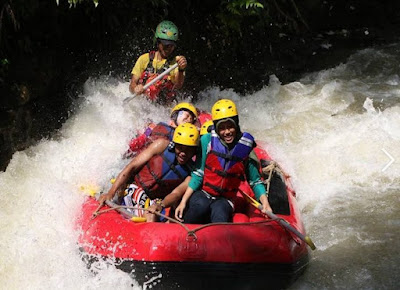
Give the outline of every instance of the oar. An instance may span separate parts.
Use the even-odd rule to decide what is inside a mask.
[[[265,214],[266,215],[271,219],[277,222],[283,227],[290,231],[298,237],[303,241],[313,250],[317,249],[315,245],[312,241],[310,237],[306,236],[305,236],[288,223],[286,220],[277,216],[268,210]],[[239,191],[248,202],[255,207],[260,210],[264,214],[262,205],[257,201],[240,189],[239,190]]]
[[[108,200],[104,202],[110,207],[116,210],[122,214],[125,218],[129,219],[134,222],[140,223],[142,222],[146,222],[147,220],[145,217],[141,217],[135,216],[124,208],[120,206],[109,200]]]
[[[177,63],[175,64],[156,77],[144,86],[143,89],[144,91],[149,87],[162,78],[166,75],[170,73],[173,70],[178,67],[178,65]],[[136,93],[134,96],[128,97],[123,100],[124,105],[125,104],[129,102],[137,96]]]

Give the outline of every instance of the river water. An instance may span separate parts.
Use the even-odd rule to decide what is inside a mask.
[[[256,138],[267,142],[269,152],[291,175],[307,231],[317,246],[317,250],[312,252],[309,268],[290,289],[398,289],[400,282],[398,271],[400,261],[400,43],[383,47],[359,51],[342,64],[334,68],[310,74],[295,82],[283,86],[275,76],[270,76],[269,85],[257,92],[244,96],[214,87],[200,93],[196,106],[208,110],[219,97],[232,98],[238,105],[242,129],[251,132]],[[169,109],[155,106],[138,97],[124,107],[121,100],[129,96],[128,83],[107,78],[87,81],[71,115],[58,132],[24,151],[15,153],[5,172],[0,172],[0,289],[130,289],[139,287],[127,274],[104,262],[94,264],[97,274],[93,274],[82,261],[76,242],[78,235],[74,222],[84,198],[81,186],[100,187],[108,186],[108,182],[126,163],[122,157],[131,136],[145,124],[147,118],[157,121],[168,120]],[[389,166],[390,156],[396,160]]]

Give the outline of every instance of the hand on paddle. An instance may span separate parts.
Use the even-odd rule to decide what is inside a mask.
[[[108,194],[104,194],[99,197],[98,201],[101,206],[105,204],[104,203],[108,200],[111,200],[113,196],[114,195],[109,193],[111,192],[106,193]]]
[[[139,95],[143,94],[144,90],[144,86],[141,84],[139,84],[135,86],[133,90],[134,94]]]
[[[185,57],[183,56],[177,56],[176,59],[176,61],[178,65],[178,67],[180,71],[184,71],[186,69],[187,65],[187,61]]]
[[[263,208],[262,211],[265,215],[267,212],[267,211],[272,212],[272,208],[271,208],[269,203],[268,200],[268,196],[266,194],[262,194],[264,195],[261,195],[260,200],[261,203]]]

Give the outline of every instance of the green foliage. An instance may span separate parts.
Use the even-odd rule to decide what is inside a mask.
[[[99,0],[68,0],[68,2],[70,5],[71,8],[72,6],[76,7],[76,5],[82,2],[92,1],[94,3],[95,7],[97,7],[99,3]],[[60,0],[55,0],[57,4],[58,6],[60,1]]]
[[[261,3],[257,1],[253,0],[236,0],[232,1],[228,1],[226,8],[230,13],[234,14],[239,15],[243,14],[243,8],[244,8],[249,11],[246,11],[251,14],[256,13],[256,9],[261,8],[262,10],[265,6]]]
[[[150,0],[149,2],[151,3],[152,7],[154,7],[155,8],[168,6],[168,1],[166,0]]]
[[[262,29],[272,25],[286,31],[286,33],[299,33],[302,31],[310,29],[306,20],[303,16],[303,12],[307,12],[307,5],[312,5],[300,1],[298,5],[295,0],[225,0],[220,3],[220,8],[216,16],[222,25],[225,36],[228,37],[232,34],[242,36],[243,32],[249,24],[254,27]],[[311,1],[316,1],[320,4],[321,0],[308,0]]]
[[[231,33],[237,33],[242,34],[242,30],[241,28],[245,19],[251,17],[258,17],[262,15],[264,8],[264,4],[258,1],[254,0],[226,0],[221,2],[220,11],[217,15],[225,30],[225,34],[228,35]]]
[[[0,60],[0,83],[1,85],[4,81],[4,79],[7,74],[7,73],[9,66],[9,60],[7,58],[3,58],[1,59]]]
[[[68,0],[68,2],[70,5],[71,8],[72,6],[76,7],[76,5],[80,3],[85,2],[92,1],[96,8],[99,4],[99,1],[101,0]],[[154,7],[160,7],[169,5],[167,0],[149,0],[150,4]],[[60,0],[55,0],[57,4],[58,6],[60,1]],[[124,0],[120,0],[122,1]]]

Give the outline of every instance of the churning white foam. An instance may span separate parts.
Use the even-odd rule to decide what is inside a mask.
[[[393,55],[399,49],[390,47],[384,51],[366,50],[350,58],[349,62],[332,69],[309,75],[297,82],[282,85],[276,76],[271,76],[269,85],[252,94],[241,96],[232,91],[210,88],[202,92],[196,105],[201,109],[210,110],[212,105],[218,98],[227,97],[235,101],[239,109],[241,127],[266,143],[267,149],[292,177],[307,228],[322,253],[354,239],[356,245],[382,243],[379,235],[364,237],[368,224],[362,224],[363,230],[356,229],[352,223],[342,221],[345,216],[356,219],[370,209],[385,215],[396,209],[393,192],[399,192],[400,154],[400,83],[396,73]],[[96,264],[97,275],[92,274],[81,259],[77,243],[78,233],[74,223],[84,198],[79,189],[81,185],[107,187],[109,179],[120,171],[126,163],[122,157],[132,136],[146,124],[148,118],[156,122],[168,120],[169,109],[153,105],[138,97],[125,106],[121,101],[130,96],[127,83],[113,83],[90,80],[85,84],[85,93],[81,96],[76,110],[52,139],[44,140],[24,151],[15,153],[6,171],[0,174],[0,231],[0,284],[6,289],[48,289],[52,288],[71,289],[132,289],[130,277],[106,262]],[[394,215],[386,226],[395,229],[399,227],[398,216]],[[396,160],[387,170],[382,170],[390,160],[382,149],[386,150]],[[386,205],[375,202],[377,193]]]

